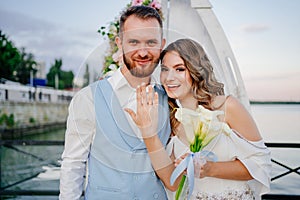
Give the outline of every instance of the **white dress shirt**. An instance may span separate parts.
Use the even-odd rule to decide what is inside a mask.
[[[65,135],[65,148],[62,156],[62,160],[60,182],[60,199],[68,199],[72,200],[79,199],[82,193],[84,184],[84,176],[86,173],[86,165],[91,145],[93,142],[96,130],[95,117],[94,102],[93,93],[90,86],[88,86],[79,91],[73,98],[69,106],[69,115],[67,121],[67,127]],[[122,108],[130,108],[136,112],[136,90],[131,87],[119,69],[107,80],[111,85],[119,101]],[[138,128],[134,123],[128,113],[126,113],[127,118],[132,128],[139,138],[141,138],[141,134]],[[151,76],[151,82],[155,79]],[[125,112],[124,109],[120,112]]]

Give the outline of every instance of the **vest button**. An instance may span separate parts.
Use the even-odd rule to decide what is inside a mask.
[[[153,196],[156,200],[159,196],[157,193],[154,193]]]
[[[139,198],[138,197],[134,197],[133,200],[139,200]]]

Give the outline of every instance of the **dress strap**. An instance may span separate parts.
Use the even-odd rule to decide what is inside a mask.
[[[226,96],[224,101],[223,101],[221,105],[220,103],[220,106],[216,109],[219,109],[223,107],[224,106],[223,112],[224,114],[224,118],[223,119],[225,123],[226,121],[226,103],[229,98],[230,97],[233,95],[228,95],[229,96]]]

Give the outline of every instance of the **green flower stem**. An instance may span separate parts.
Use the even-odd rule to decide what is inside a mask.
[[[180,196],[186,179],[186,176],[184,175],[181,180],[175,195],[175,200],[178,200]]]

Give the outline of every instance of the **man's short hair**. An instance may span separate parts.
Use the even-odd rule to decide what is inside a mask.
[[[142,6],[132,6],[123,12],[120,18],[119,35],[121,37],[124,30],[124,25],[126,20],[132,15],[133,15],[143,20],[153,19],[153,18],[157,20],[158,21],[161,28],[162,30],[163,26],[162,20],[156,9],[152,8],[153,7],[146,6],[140,5]]]

